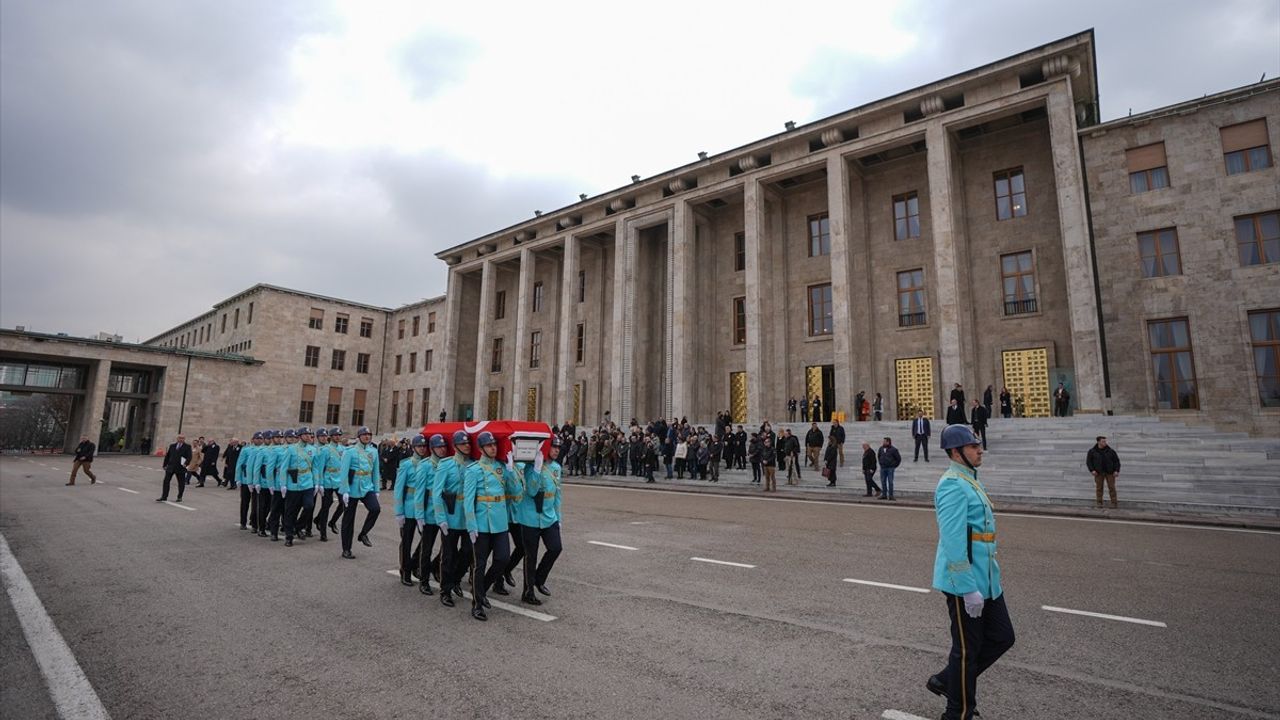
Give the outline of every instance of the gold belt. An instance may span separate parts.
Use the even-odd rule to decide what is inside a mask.
[[[367,471],[360,471],[358,470],[353,472],[357,476],[369,476],[371,472]]]
[[[996,535],[994,532],[984,533],[970,531],[970,540],[992,543],[996,541]]]
[[[476,500],[480,502],[488,502],[492,503],[497,502],[504,502],[508,496],[502,495],[495,495],[493,496],[477,496]]]
[[[543,493],[544,498],[554,498],[556,493],[552,491],[548,491]]]

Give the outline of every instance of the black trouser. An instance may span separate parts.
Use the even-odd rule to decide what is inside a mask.
[[[230,487],[236,487],[236,474],[234,465],[225,465],[223,472],[226,481]]]
[[[440,532],[439,527],[434,524],[425,524],[421,529],[422,538],[415,553],[420,581],[424,584],[428,583],[431,576],[431,567],[433,560],[432,556],[436,539]],[[406,524],[412,522],[406,518]],[[416,520],[412,521],[416,524]]]
[[[178,481],[177,484],[177,499],[181,501],[185,486],[185,476],[186,472],[184,468],[165,468],[165,472],[163,480],[162,493],[161,500],[167,500],[169,495],[171,480],[176,477]]]
[[[914,460],[918,461],[920,454],[922,448],[927,462],[929,458],[928,453],[928,436],[923,436],[921,437],[915,437],[915,445]]]
[[[273,535],[278,533],[280,528],[282,515],[285,515],[286,503],[285,497],[277,490],[268,492],[269,498],[269,514],[267,520],[267,528]]]
[[[524,526],[517,523],[509,523],[509,531],[511,539],[512,549],[509,560],[505,566],[504,570],[504,574],[511,574],[526,556],[524,541],[523,530]]]
[[[940,675],[947,688],[947,708],[942,718],[949,720],[970,720],[976,703],[976,679],[1015,643],[1015,635],[1003,596],[985,601],[981,617],[973,618],[966,613],[962,596],[943,593],[949,618],[952,643],[947,665]]]
[[[413,543],[417,533],[417,523],[413,518],[403,517],[402,524],[399,529],[400,540],[399,547],[399,567],[402,578],[408,576],[413,568],[412,557]]]
[[[310,489],[311,496],[309,500],[305,501],[301,507],[301,511],[297,518],[296,528],[299,535],[311,535],[315,512],[317,486]]]
[[[323,537],[325,532],[325,528],[329,522],[329,513],[335,499],[338,495],[338,490],[330,488],[324,488],[321,504],[317,518],[320,531]],[[334,519],[338,519],[336,513]]]
[[[380,505],[376,494],[372,492],[366,492],[364,496],[360,498],[351,497],[344,509],[341,527],[341,541],[343,551],[350,551],[352,546],[356,510],[357,504],[364,502],[367,514],[359,536],[363,537],[372,530],[380,513]]]
[[[284,526],[286,538],[292,538],[299,535],[306,529],[307,525],[299,523],[300,510],[303,517],[308,517],[314,508],[314,488],[307,488],[298,490],[287,490],[284,515]]]
[[[875,470],[864,470],[863,471],[868,495],[881,492],[880,487],[874,482]]]
[[[761,480],[761,464],[757,461],[752,461],[751,463],[752,479],[752,483],[759,483]]]
[[[240,499],[239,518],[241,527],[249,526],[256,530],[257,526],[257,520],[256,515],[251,517],[250,512],[253,496],[252,490],[246,485],[240,484]]]
[[[975,427],[973,428],[975,435],[979,436],[981,439],[983,449],[986,450],[987,448],[987,438],[986,429],[985,425],[980,427]]]
[[[462,577],[470,566],[472,559],[472,550],[469,534],[464,530],[450,528],[448,534],[441,539],[441,566],[440,579],[442,591],[446,591],[458,586]]]
[[[530,526],[522,526],[524,551],[524,588],[526,593],[531,591],[534,587],[545,584],[550,572],[562,550],[560,531],[560,524],[558,521],[549,528],[541,528]],[[545,546],[546,550],[540,563],[538,559],[539,540]]]
[[[203,484],[207,476],[211,475],[221,483],[222,479],[217,470],[216,465],[205,465],[200,467],[197,475],[199,483]]]
[[[266,532],[267,528],[267,522],[272,501],[273,492],[261,487],[255,494],[255,509],[257,516],[257,527],[260,533]]]
[[[497,533],[479,532],[472,548],[473,562],[471,577],[473,608],[480,606],[489,589],[501,576],[510,556],[509,537],[506,531]]]

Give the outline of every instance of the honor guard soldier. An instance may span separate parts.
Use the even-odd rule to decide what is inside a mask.
[[[546,583],[549,573],[562,550],[561,537],[561,486],[562,468],[558,461],[561,448],[560,438],[554,436],[550,442],[548,460],[544,463],[540,452],[533,463],[524,467],[524,493],[518,504],[518,513],[521,519],[524,560],[523,573],[524,579],[523,602],[534,605],[541,604],[534,591],[550,597]],[[540,563],[538,559],[539,542],[547,548]]]
[[[447,445],[442,435],[434,433],[429,441],[430,454],[426,460],[419,465],[416,472],[420,475],[416,486],[420,489],[416,498],[416,515],[422,537],[416,555],[418,562],[417,570],[420,581],[419,590],[426,595],[433,595],[430,583],[432,572],[432,554],[437,536],[441,532],[438,525],[442,517],[437,517],[433,500],[435,477],[441,466],[446,462]],[[435,576],[440,580],[439,566],[437,563]]]
[[[313,515],[304,526],[309,534],[313,525],[320,534],[321,541],[327,541],[324,522],[319,519],[319,515],[327,508],[321,509],[321,502],[326,486],[326,479],[329,472],[329,463],[333,461],[329,451],[329,434],[327,428],[321,427],[316,430],[316,443],[312,469],[315,485],[313,503]],[[336,476],[336,463],[333,469]]]
[[[301,513],[296,523],[298,535],[304,538],[312,538],[312,525],[314,518],[316,500],[321,488],[322,471],[316,467],[321,455],[321,447],[317,443],[317,435],[313,434],[302,440],[302,447],[307,453],[311,464],[312,480],[311,497],[303,501]],[[325,429],[321,428],[315,432],[321,432]]]
[[[950,458],[950,464],[940,479],[935,492],[935,509],[939,533],[932,586],[943,593],[947,608],[952,644],[946,669],[927,679],[926,689],[948,698],[943,720],[969,720],[977,715],[975,710],[977,677],[987,669],[1014,644],[1014,633],[1002,592],[1000,569],[996,560],[996,530],[992,504],[976,473],[983,456],[981,442],[966,425],[949,425],[941,434],[941,446]]]
[[[312,470],[312,450],[310,446],[313,435],[310,427],[304,427],[297,430],[292,441],[287,447],[285,459],[285,487],[286,491],[283,521],[286,538],[285,547],[292,547],[294,536],[300,536],[302,529],[299,525],[299,512],[305,508],[313,508],[314,496],[314,480]]]
[[[417,534],[418,526],[418,495],[421,491],[419,484],[421,479],[418,473],[419,466],[427,463],[428,445],[426,438],[421,435],[415,435],[410,442],[413,455],[398,465],[393,486],[393,511],[400,534],[399,557],[400,579],[403,585],[411,586],[415,585],[412,575],[413,542]]]
[[[237,460],[235,471],[235,476],[239,481],[240,498],[239,509],[239,524],[241,530],[250,529],[257,533],[257,520],[256,515],[250,516],[256,478],[254,471],[256,467],[256,455],[263,441],[263,435],[261,431],[253,432],[250,445],[242,448]]]
[[[432,501],[437,525],[441,533],[441,556],[440,563],[441,603],[450,607],[454,606],[453,595],[461,596],[460,582],[473,557],[472,547],[462,501],[466,468],[470,460],[470,438],[463,430],[455,431],[452,440],[455,454],[439,462],[436,468],[432,490]]]
[[[255,499],[257,508],[259,536],[263,538],[269,537],[268,526],[273,499],[275,495],[275,482],[276,446],[283,442],[282,435],[276,430],[264,431],[264,444],[257,456],[258,466],[258,487]]]
[[[488,620],[484,609],[490,606],[487,597],[488,588],[499,580],[509,559],[510,551],[508,539],[509,520],[507,496],[523,492],[523,483],[516,473],[509,455],[507,466],[497,460],[497,438],[490,432],[486,431],[479,434],[477,442],[481,450],[481,458],[468,467],[464,479],[464,491],[463,506],[472,547],[473,561],[471,576],[472,592],[472,616],[479,621]],[[488,563],[492,554],[492,566]]]
[[[367,535],[373,528],[380,513],[377,483],[379,468],[378,446],[371,442],[372,434],[368,427],[361,427],[357,432],[357,444],[344,451],[339,473],[343,506],[341,537],[343,559],[355,559],[351,551],[357,503],[364,503],[367,513],[358,540],[367,547],[373,547]]]
[[[341,477],[340,467],[346,447],[343,443],[343,430],[339,427],[332,427],[328,433],[330,441],[326,447],[328,456],[325,465],[325,473],[322,481],[323,493],[321,508],[316,521],[322,543],[327,540],[326,528],[335,535],[339,534],[337,523],[341,516],[341,507],[332,510],[332,517],[330,514],[335,498],[340,498]]]
[[[274,471],[272,475],[272,489],[269,494],[270,504],[269,517],[267,522],[272,542],[279,541],[279,531],[283,523],[283,519],[287,489],[286,475],[290,450],[289,445],[296,441],[296,433],[292,428],[277,432],[275,439],[276,445],[272,448],[274,460]]]

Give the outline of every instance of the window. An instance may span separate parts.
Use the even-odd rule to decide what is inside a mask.
[[[1025,251],[1017,253],[1002,255],[1000,259],[1004,302],[1004,312],[1005,316],[1037,312],[1037,306],[1032,251]]]
[[[395,374],[400,375],[402,371],[402,363],[403,355],[396,355],[395,360]]]
[[[333,352],[331,364],[331,369],[340,371],[344,370],[345,360],[345,351],[335,349]]]
[[[424,372],[428,372],[432,370],[433,358],[433,350],[429,349],[424,352],[423,368]]]
[[[893,197],[893,207],[895,227],[895,240],[904,240],[920,237],[920,225],[918,195],[915,191]]]
[[[247,315],[246,324],[250,324],[252,323],[254,307],[254,303],[250,302],[248,306],[248,310]]]
[[[585,271],[580,270],[578,273],[578,277],[577,294],[578,298],[577,302],[581,303],[585,301],[586,283],[586,276]]]
[[[306,346],[304,362],[304,366],[309,367],[318,367],[319,362],[320,348],[317,346]]]
[[[427,333],[430,334],[434,333],[436,329],[436,312],[428,312],[427,329]]]
[[[223,313],[221,317],[221,321],[220,334],[225,334],[227,330],[227,314]]]
[[[491,372],[496,373],[501,372],[502,366],[502,362],[503,338],[495,338],[492,343],[491,362]]]
[[[302,423],[309,423],[313,420],[316,389],[316,385],[303,385],[299,409],[298,421]]]
[[[1280,309],[1269,309],[1249,313],[1249,320],[1254,361],[1261,407],[1280,407]]]
[[[421,318],[419,315],[415,315],[412,319],[412,337],[418,337],[420,332],[420,322]]]
[[[1280,261],[1280,212],[1273,211],[1254,215],[1235,217],[1234,222],[1236,239],[1238,246],[1238,253],[1241,264],[1246,266],[1270,263]]]
[[[808,306],[809,312],[808,335],[813,336],[829,335],[833,331],[832,308],[832,289],[830,284],[822,284],[808,287]]]
[[[899,327],[911,327],[924,325],[927,321],[922,268],[897,273],[898,300],[899,310]]]
[[[733,298],[732,303],[732,308],[733,318],[732,322],[733,338],[733,344],[738,345],[746,344],[746,336],[745,295]],[[810,335],[814,334],[811,330]]]
[[[745,271],[746,248],[745,250],[745,232],[737,232],[734,236],[734,272]]]
[[[409,355],[409,372],[414,374],[417,370],[417,353],[412,351]]]
[[[405,335],[406,323],[406,319],[399,319],[397,327],[397,339],[404,339]]]
[[[349,316],[344,314],[338,314],[335,318],[335,332],[341,334],[348,334]]]
[[[371,338],[373,330],[373,320],[368,318],[362,318],[360,323],[359,332],[360,337],[367,338]]]
[[[370,354],[366,353],[357,353],[356,372],[359,374],[369,374]]]
[[[390,424],[392,428],[396,427],[398,423],[399,395],[399,391],[393,391],[392,394],[391,407]]]
[[[421,392],[421,410],[420,415],[422,424],[426,424],[429,420],[430,394],[430,388],[423,388]]]
[[[1265,117],[1220,129],[1227,175],[1232,175],[1267,168],[1272,165],[1269,141]]]
[[[1166,228],[1137,234],[1142,265],[1143,276],[1147,278],[1182,275],[1178,240],[1175,228]]]
[[[240,314],[240,309],[236,308],[234,311],[233,320],[233,329],[238,329],[238,326]]]
[[[309,328],[319,330],[323,328],[323,321],[324,311],[321,309],[312,308],[310,311],[309,324]]]
[[[335,425],[340,422],[340,416],[342,388],[338,387],[330,387],[328,393],[328,401],[326,411],[325,420],[326,424]]]
[[[808,217],[809,239],[809,257],[830,255],[830,237],[829,218],[826,212]]]
[[[414,393],[414,390],[410,389],[406,391],[405,414],[405,426],[413,426]]]
[[[496,292],[495,301],[495,308],[494,315],[495,319],[503,319],[505,316],[505,305],[506,293],[503,289]]]
[[[364,424],[365,418],[366,390],[360,389],[354,390],[353,405],[351,423],[357,427]]]
[[[585,361],[585,325],[579,322],[576,326],[575,338],[576,358],[576,364],[583,364]]]
[[[544,291],[543,282],[539,281],[534,283],[533,292],[532,311],[536,313],[542,311]]]
[[[530,356],[530,368],[537,368],[540,366],[541,346],[541,331],[534,331],[531,333]]]
[[[1131,193],[1136,194],[1170,186],[1164,142],[1159,142],[1149,145],[1126,150],[1126,163],[1129,176]]]
[[[1187,318],[1149,321],[1148,326],[1151,350],[1151,357],[1157,404],[1159,409],[1198,409],[1198,400],[1193,358]]]
[[[1027,214],[1024,179],[1022,168],[1015,168],[994,173],[994,182],[997,216],[997,220],[1005,220],[1015,217],[1021,217]]]

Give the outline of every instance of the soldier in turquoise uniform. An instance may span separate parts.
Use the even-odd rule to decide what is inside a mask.
[[[411,586],[415,584],[412,575],[413,543],[418,531],[419,502],[417,497],[422,491],[420,486],[421,478],[418,472],[419,468],[427,463],[428,446],[426,438],[421,435],[415,435],[410,443],[413,454],[399,464],[393,486],[393,511],[400,534],[399,557],[400,579],[403,585]]]
[[[255,491],[256,476],[254,472],[256,465],[256,454],[263,441],[263,434],[260,430],[252,434],[251,444],[243,448],[237,459],[235,470],[235,477],[239,479],[240,498],[239,513],[240,530],[251,529],[256,535],[257,529],[257,519],[256,514],[249,514],[252,508]]]
[[[343,441],[343,430],[339,427],[332,427],[328,433],[330,441],[326,447],[327,455],[322,483],[323,493],[321,508],[316,521],[316,525],[320,532],[320,541],[327,541],[326,528],[336,535],[339,531],[336,524],[341,516],[341,507],[334,509],[330,518],[330,511],[335,499],[340,497],[340,467],[346,447]]]
[[[547,461],[543,462],[540,454],[535,462],[524,468],[524,493],[517,506],[517,513],[521,520],[524,561],[523,573],[524,579],[523,602],[534,605],[541,604],[534,591],[550,597],[546,582],[550,572],[562,550],[561,537],[561,478],[562,468],[558,461],[561,445],[560,437],[552,436]],[[540,563],[538,559],[539,542],[546,550]]]
[[[256,475],[257,491],[255,495],[256,510],[258,515],[258,533],[260,537],[265,538],[270,537],[267,531],[271,508],[275,491],[275,472],[276,446],[283,442],[282,435],[276,430],[266,430],[264,434],[264,444],[256,455],[257,467]]]
[[[271,538],[273,542],[279,541],[279,531],[283,523],[287,490],[286,475],[290,443],[296,442],[296,433],[292,428],[277,432],[275,439],[276,444],[272,447],[273,465],[273,472],[271,472],[271,489],[269,493],[270,505],[267,523]]]
[[[467,468],[464,478],[463,507],[473,555],[471,578],[472,592],[472,617],[481,621],[487,620],[485,609],[490,606],[487,597],[487,590],[500,579],[510,555],[508,536],[509,518],[507,496],[523,492],[523,483],[510,460],[504,465],[496,459],[498,441],[492,433],[484,431],[476,438],[482,456]]]
[[[935,509],[939,533],[934,569],[933,587],[943,593],[947,606],[952,645],[946,669],[926,680],[927,689],[948,699],[942,720],[969,720],[975,716],[976,679],[1014,644],[1014,633],[1003,595],[996,555],[996,530],[992,504],[977,476],[983,453],[981,442],[966,425],[950,425],[942,431],[941,446],[950,458],[950,464],[939,481],[935,494]]]
[[[321,511],[320,504],[324,493],[329,467],[332,457],[329,452],[329,434],[327,428],[321,427],[316,429],[316,442],[312,470],[315,483],[312,515],[304,526],[309,534],[313,526],[320,534],[321,541],[327,541],[325,524],[319,518]],[[333,469],[336,475],[336,463]]]
[[[316,499],[321,490],[322,471],[316,467],[321,458],[321,449],[318,443],[318,433],[324,432],[324,428],[320,428],[309,439],[303,438],[302,448],[308,453],[312,474],[312,484],[310,496],[302,502],[302,508],[296,524],[298,535],[304,538],[312,538],[312,526],[314,518]]]
[[[417,484],[419,491],[416,501],[416,513],[418,524],[422,537],[415,555],[417,559],[417,570],[420,583],[419,590],[426,595],[433,595],[430,583],[433,567],[437,567],[438,558],[433,562],[432,554],[437,536],[440,532],[438,524],[441,519],[437,517],[433,498],[436,473],[447,461],[447,443],[441,434],[433,434],[429,441],[430,455],[416,470],[419,476]],[[440,577],[438,570],[435,574],[438,581]]]
[[[315,486],[312,468],[313,451],[311,445],[314,436],[310,427],[304,427],[297,430],[286,448],[283,478],[286,492],[283,522],[286,537],[285,546],[292,547],[295,536],[300,536],[303,528],[299,524],[300,511],[313,507]]]
[[[460,430],[454,433],[452,440],[454,455],[439,462],[436,467],[432,490],[432,500],[435,518],[441,534],[441,554],[440,565],[441,603],[450,607],[454,606],[453,595],[461,596],[460,580],[470,565],[473,554],[463,503],[464,479],[466,468],[470,463],[470,439],[464,431]]]
[[[351,549],[357,504],[364,503],[367,513],[358,540],[367,547],[373,547],[368,534],[373,528],[380,513],[377,480],[379,473],[379,458],[378,447],[371,442],[372,434],[368,427],[361,427],[357,432],[357,444],[344,451],[339,471],[340,487],[343,503],[341,538],[343,548],[342,557],[346,559],[355,559]]]

